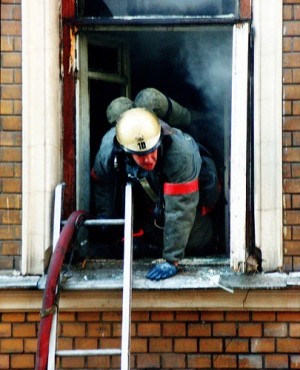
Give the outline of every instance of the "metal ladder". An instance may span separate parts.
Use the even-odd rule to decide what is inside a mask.
[[[48,370],[55,370],[56,357],[84,356],[121,355],[121,370],[130,370],[130,348],[131,326],[131,308],[132,286],[132,244],[133,218],[132,205],[133,201],[132,196],[132,184],[128,182],[125,189],[125,210],[124,219],[98,220],[85,220],[82,224],[86,226],[95,225],[124,225],[124,247],[123,270],[123,286],[122,309],[122,329],[121,348],[103,349],[67,350],[56,350],[57,340],[58,306],[58,302],[53,317],[50,336],[48,363]],[[54,218],[53,233],[53,245],[55,246],[60,234],[61,224],[62,197],[64,184],[59,184],[55,190]]]

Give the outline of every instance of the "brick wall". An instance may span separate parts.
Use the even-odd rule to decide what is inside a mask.
[[[300,117],[300,0],[285,0],[283,8],[284,27],[283,32],[283,190],[284,194],[283,198],[284,210],[284,262],[286,271],[296,270],[300,270],[300,169],[300,125],[299,121]]]
[[[0,270],[7,269],[20,269],[21,233],[21,201],[22,141],[21,124],[22,126],[21,112],[22,106],[21,96],[22,92],[21,47],[21,0],[1,0],[1,69],[0,80],[1,86],[0,95],[0,109],[1,113],[0,122],[0,211]]]
[[[184,311],[132,312],[132,322],[131,369],[225,369],[291,369],[300,367],[300,312],[252,312]],[[60,316],[58,348],[62,349],[111,348],[120,346],[121,321],[121,312],[62,312]],[[39,317],[38,313],[1,313],[0,318],[0,369],[33,369],[34,365]],[[118,369],[120,365],[120,357],[114,356],[57,359],[57,369]]]

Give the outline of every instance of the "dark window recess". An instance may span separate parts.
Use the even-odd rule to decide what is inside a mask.
[[[78,7],[78,15],[81,17],[111,17],[134,16],[220,16],[237,15],[238,1],[234,0],[176,0],[124,0],[120,1],[112,0],[80,0]]]
[[[93,71],[111,73],[118,73],[118,52],[117,48],[100,46],[102,47],[89,44],[88,49],[88,55],[89,71]]]

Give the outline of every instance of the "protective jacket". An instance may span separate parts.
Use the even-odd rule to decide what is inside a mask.
[[[125,181],[129,177],[140,184],[145,180],[150,187],[151,192],[156,195],[156,199],[147,191],[154,208],[158,207],[164,216],[163,239],[163,257],[169,261],[176,261],[184,257],[185,249],[191,238],[191,233],[199,216],[201,219],[201,190],[199,194],[199,177],[203,160],[200,154],[199,147],[192,137],[178,129],[172,128],[163,122],[161,122],[164,136],[159,151],[158,161],[153,171],[146,171],[142,169],[135,163],[130,155],[124,153],[118,146],[115,140],[115,127],[107,132],[103,139],[92,170],[92,176],[94,180],[94,194],[96,211],[100,217],[116,217],[117,203],[121,201],[118,197],[123,194]],[[206,226],[201,233],[207,234],[197,239],[201,248],[201,243],[209,241],[211,237],[211,227]],[[156,217],[155,213],[152,217]]]

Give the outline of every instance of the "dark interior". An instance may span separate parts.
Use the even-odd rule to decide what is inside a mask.
[[[225,148],[229,145],[231,90],[232,46],[232,26],[203,26],[189,30],[137,30],[122,32],[103,32],[104,36],[121,38],[128,43],[130,52],[130,72],[131,100],[135,97],[140,90],[149,87],[154,87],[180,104],[189,109],[192,115],[192,123],[187,130],[212,153],[220,170],[221,180],[226,188],[224,173],[228,170],[230,160]],[[114,98],[124,95],[124,87],[114,83],[89,78],[90,114],[90,157],[92,166],[103,135],[111,126],[107,121],[105,112],[108,105]],[[89,70],[98,69],[110,72],[117,68],[115,52],[93,42],[89,49]],[[225,230],[226,218],[227,218],[224,204],[219,211],[220,237],[221,252],[226,250],[227,238]],[[102,34],[97,34],[100,40]]]

